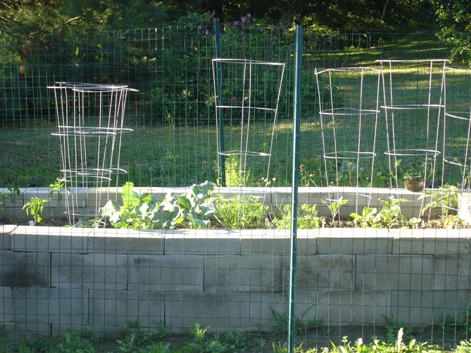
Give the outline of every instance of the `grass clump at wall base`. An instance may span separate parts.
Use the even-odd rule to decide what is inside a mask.
[[[5,339],[0,340],[0,351],[6,353],[68,353],[72,352],[89,353],[107,353],[114,352],[137,353],[235,353],[243,352],[250,353],[288,353],[287,344],[275,339],[282,337],[271,336],[272,340],[266,335],[247,334],[241,331],[218,333],[209,333],[210,326],[202,326],[197,322],[187,335],[175,335],[162,333],[148,332],[139,329],[123,331],[118,337],[101,336],[88,333],[66,333],[54,338],[48,338],[38,337],[25,340],[18,344],[14,344]],[[368,339],[359,338],[352,341],[345,335],[338,344],[331,340],[329,346],[318,347],[302,342],[295,344],[294,353],[351,353],[358,352],[367,353],[371,352],[400,353],[418,353],[447,352],[439,346],[425,342],[419,342],[414,339],[405,339],[401,328],[397,334],[395,341],[383,341],[375,337]],[[462,341],[455,349],[456,353],[462,353],[471,352],[471,341]]]

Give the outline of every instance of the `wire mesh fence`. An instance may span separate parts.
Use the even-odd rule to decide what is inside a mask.
[[[289,210],[293,134],[294,34],[288,31],[234,27],[219,33],[217,28],[203,26],[199,28],[159,28],[87,33],[49,33],[28,42],[17,41],[14,35],[2,32],[0,36],[0,108],[0,183],[4,216],[15,218],[15,212],[34,196],[50,197],[49,214],[56,215],[64,200],[46,188],[61,175],[61,142],[57,137],[56,106],[52,86],[59,82],[125,85],[139,92],[129,94],[122,128],[133,132],[121,135],[120,168],[127,173],[120,176],[120,189],[108,197],[127,204],[135,213],[122,214],[120,207],[108,209],[115,224],[124,223],[128,229],[74,227],[64,228],[1,226],[1,285],[3,304],[0,310],[5,332],[21,337],[39,334],[54,336],[67,331],[111,332],[125,335],[130,332],[189,332],[197,322],[214,331],[243,331],[249,338],[245,351],[273,351],[269,341],[284,339],[287,327],[290,251]],[[379,61],[445,59],[449,53],[432,33],[392,33],[306,30],[303,45],[303,63],[300,162],[300,205],[298,222],[302,229],[298,235],[296,310],[294,316],[297,340],[308,346],[328,346],[330,341],[341,342],[343,336],[396,340],[398,328],[403,327],[408,340],[413,337],[449,348],[469,337],[469,229],[418,229],[433,209],[441,215],[456,215],[455,190],[422,192],[407,192],[398,181],[397,164],[388,160],[390,126],[384,116],[384,107],[397,108],[387,98]],[[242,106],[249,94],[241,93],[242,83],[227,84],[237,70],[227,71],[220,88],[215,86],[213,58],[259,62],[283,63],[286,67],[279,97],[275,130],[266,115],[255,126],[257,135],[249,141],[268,150],[271,157],[269,179],[264,164],[255,162],[243,170],[243,184],[239,160],[226,160],[225,171],[231,186],[246,185],[245,189],[216,188],[219,228],[182,230],[179,225],[206,224],[207,219],[191,204],[197,199],[212,216],[211,202],[201,199],[205,185],[196,191],[187,186],[219,179],[217,108],[217,89],[232,111],[225,117],[225,141],[233,141],[240,152],[241,127],[240,112],[235,115],[232,108]],[[464,92],[470,71],[448,67],[441,78],[439,120],[428,126],[426,111],[423,126],[440,135],[430,142],[438,152],[434,164],[436,187],[448,183],[468,188],[469,97]],[[279,96],[274,72],[260,74],[261,82],[249,90],[257,104],[261,98],[273,104]],[[144,229],[170,209],[176,212],[171,231],[138,231],[130,220],[139,212]],[[398,85],[406,90],[405,97],[416,103],[417,87],[427,90],[427,74],[409,71]],[[407,138],[401,139],[401,149],[415,148],[414,130],[405,121]],[[76,199],[97,201],[96,189],[89,195],[85,189]],[[5,197],[7,188],[22,188],[18,198]],[[319,81],[319,72],[335,72],[325,81]],[[73,156],[82,163],[95,157]],[[166,207],[150,209],[163,199]],[[368,153],[367,168],[363,167],[363,153]],[[182,222],[179,211],[192,219]],[[437,202],[423,213],[429,200]],[[353,212],[357,215],[349,222],[344,222]],[[361,99],[365,105],[351,107]],[[467,208],[464,193],[460,202]]]

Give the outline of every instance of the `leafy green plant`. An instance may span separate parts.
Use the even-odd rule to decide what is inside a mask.
[[[133,190],[134,186],[133,182],[127,182],[123,187],[122,192],[123,206],[112,200],[108,201],[106,205],[100,209],[101,215],[110,222],[113,227],[118,228],[141,229],[173,229],[179,227],[189,227],[193,229],[198,229],[207,227],[216,210],[216,204],[214,198],[209,198],[215,186],[211,183],[207,181],[201,184],[196,184],[192,185],[189,191],[183,194],[175,195],[170,193],[165,196],[164,200],[158,202],[149,194],[140,195]]]
[[[450,185],[446,185],[438,188],[439,189],[435,191],[427,190],[424,195],[420,195],[419,199],[429,198],[431,200],[427,203],[426,203],[422,211],[423,216],[429,210],[434,208],[439,207],[443,216],[449,216],[450,212],[454,213],[458,210],[459,196],[459,189],[455,186]]]
[[[396,338],[398,337],[398,333],[401,331],[401,342],[404,334],[407,338],[411,333],[411,329],[406,326],[402,323],[396,320],[391,316],[382,315],[385,321],[384,328],[387,342],[396,342],[397,344]]]
[[[226,186],[231,187],[248,186],[251,178],[251,174],[250,170],[244,172],[241,168],[239,158],[236,156],[232,156],[225,159],[225,176]]]
[[[381,222],[376,208],[367,207],[363,207],[361,215],[357,213],[351,213],[350,215],[353,219],[354,225],[363,228],[378,228],[381,226]]]
[[[428,190],[418,198],[421,199],[429,198],[431,200],[425,204],[422,211],[422,215],[434,208],[440,208],[441,212],[440,219],[441,226],[446,229],[458,228],[465,225],[465,222],[456,214],[458,209],[459,199],[459,190],[456,186],[446,185],[434,191]]]
[[[383,207],[379,213],[379,218],[383,225],[387,228],[396,228],[404,226],[408,221],[406,217],[401,213],[401,204],[407,201],[405,198],[398,199],[391,195],[388,199],[380,198],[379,201],[383,203]]]
[[[228,198],[222,196],[217,198],[216,203],[217,205],[215,215],[218,222],[222,227],[230,229],[237,229],[262,228],[266,227],[266,219],[269,213],[269,207],[265,205],[256,196],[239,196]]]
[[[31,214],[35,223],[38,224],[42,222],[44,218],[44,209],[46,204],[50,202],[50,198],[45,198],[33,197],[30,201],[26,202],[23,207],[27,215]]]
[[[315,317],[310,320],[305,319],[306,314],[311,310],[314,305],[312,305],[305,310],[301,316],[295,318],[294,326],[296,334],[300,334],[304,332],[304,330],[322,330],[324,323],[322,319],[315,318]],[[272,307],[270,307],[272,316],[275,322],[274,329],[275,334],[284,334],[287,332],[288,324],[288,314],[285,312],[279,312]]]
[[[319,228],[323,226],[325,222],[324,218],[318,215],[317,209],[317,205],[302,204],[298,211],[297,220],[297,225],[299,229],[315,229]],[[278,229],[289,229],[291,222],[291,205],[285,205],[279,209],[280,217],[276,217],[272,220]]]
[[[8,199],[12,201],[13,202],[15,201],[16,197],[20,195],[20,191],[18,187],[14,186],[8,186],[7,188],[8,192],[0,192],[0,219],[3,215],[5,210],[5,201]]]
[[[52,183],[49,186],[51,190],[50,193],[51,199],[56,192],[57,196],[57,205],[58,207],[61,201],[62,201],[64,196],[63,193],[63,189],[68,194],[70,194],[70,190],[65,186],[64,180],[60,178],[56,178],[56,180]]]
[[[333,223],[338,218],[339,214],[340,208],[348,202],[348,199],[343,199],[342,195],[338,200],[326,199],[322,199],[321,202],[328,207],[331,213]]]

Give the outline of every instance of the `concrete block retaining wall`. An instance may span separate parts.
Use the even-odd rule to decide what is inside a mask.
[[[186,332],[197,321],[218,330],[270,330],[276,323],[271,312],[288,313],[290,242],[289,231],[266,230],[142,231],[103,229],[37,227],[0,225],[0,323],[9,331],[24,335],[40,333],[55,334],[67,330],[115,331],[136,320],[142,328],[166,327],[173,332]],[[296,308],[298,317],[306,320],[323,319],[325,325],[383,325],[384,315],[409,325],[427,325],[438,322],[441,315],[448,314],[460,321],[470,302],[471,286],[470,230],[431,230],[322,229],[298,231]]]

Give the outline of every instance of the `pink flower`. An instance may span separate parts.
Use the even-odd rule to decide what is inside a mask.
[[[198,30],[201,30],[203,28],[202,25],[198,25]]]
[[[246,17],[245,16],[241,18],[241,22],[244,23],[246,21]]]
[[[238,25],[240,24],[239,21],[233,21],[233,24],[237,26]]]
[[[236,95],[235,97],[234,95],[232,98],[232,102],[233,100],[235,102],[237,99]]]

